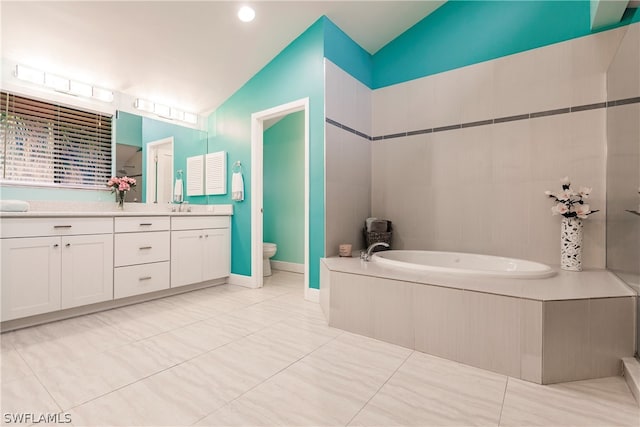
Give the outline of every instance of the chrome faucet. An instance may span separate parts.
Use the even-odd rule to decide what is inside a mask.
[[[367,248],[366,252],[364,251],[361,252],[361,259],[362,259],[367,262],[370,261],[372,252],[375,247],[380,246],[389,247],[389,244],[384,242],[378,242],[372,244]]]

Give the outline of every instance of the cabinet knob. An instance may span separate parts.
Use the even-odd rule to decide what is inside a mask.
[[[54,243],[53,248],[55,248],[59,247],[59,244],[55,244]]]
[[[201,236],[200,234],[199,238],[203,238],[202,234]]]
[[[208,234],[203,237],[208,238]]]
[[[66,243],[65,246],[65,247],[69,247],[72,245],[70,243]]]

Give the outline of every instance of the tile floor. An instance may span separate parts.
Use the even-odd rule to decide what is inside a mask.
[[[72,425],[169,425],[230,426],[284,425],[295,426],[401,426],[640,426],[640,411],[622,377],[616,377],[546,386],[542,386],[471,367],[328,327],[318,305],[304,300],[301,275],[276,271],[262,289],[254,290],[225,285],[4,334],[1,338],[1,407],[3,425],[9,423],[8,414],[69,414]]]

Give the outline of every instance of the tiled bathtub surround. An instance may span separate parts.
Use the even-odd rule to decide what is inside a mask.
[[[364,263],[359,260],[329,258],[323,260],[321,266],[321,305],[330,325],[336,327],[448,359],[529,381],[546,384],[617,375],[622,373],[621,359],[634,353],[633,327],[635,296],[612,274],[604,270],[584,272],[580,278],[573,273],[560,272],[558,276],[546,279],[494,279],[400,270],[381,267],[374,262]]]
[[[394,220],[394,248],[401,249],[449,250],[511,256],[553,264],[559,264],[559,219],[550,215],[551,202],[542,192],[559,189],[559,178],[568,175],[575,184],[593,187],[592,208],[601,210],[586,221],[583,261],[586,268],[605,268],[605,190],[607,97],[606,72],[626,31],[637,31],[638,24],[568,41],[380,89],[373,92],[372,153],[372,215]],[[609,99],[620,100],[638,97],[640,93],[625,93]]]
[[[472,127],[503,123],[521,120],[525,120],[562,114],[572,113],[603,108],[608,108],[636,104],[640,103],[640,97],[633,97],[624,99],[614,100],[585,105],[569,107],[539,112],[522,114],[513,116],[490,119],[473,122],[445,126],[434,128],[423,129],[378,136],[371,136],[350,127],[328,117],[326,119],[327,123],[370,141],[377,141],[438,132],[450,131]]]
[[[351,243],[355,251],[364,245],[361,231],[364,219],[370,216],[371,204],[371,146],[369,139],[371,124],[371,90],[332,63],[325,59],[326,117],[330,117],[325,125],[326,199],[325,205],[326,235],[326,255],[338,255],[338,244]]]

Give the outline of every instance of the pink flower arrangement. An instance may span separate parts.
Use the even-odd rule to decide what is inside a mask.
[[[117,191],[121,192],[128,191],[136,186],[136,179],[125,176],[123,177],[112,177],[107,181],[107,186],[110,187],[112,192],[116,192]]]
[[[571,190],[571,184],[568,176],[561,179],[562,191],[557,192],[545,191],[547,196],[553,199],[558,203],[551,208],[553,215],[561,215],[567,218],[575,217],[585,219],[589,215],[599,210],[591,210],[589,205],[584,201],[590,197],[592,188],[584,187],[580,187],[579,191]]]

